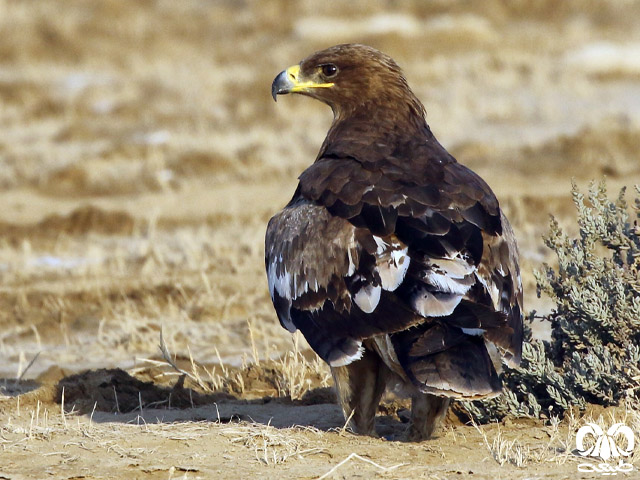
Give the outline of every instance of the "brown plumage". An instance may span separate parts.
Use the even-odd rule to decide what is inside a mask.
[[[410,439],[428,438],[446,412],[450,398],[474,399],[495,395],[502,391],[498,373],[501,355],[510,364],[519,364],[522,344],[522,293],[515,237],[492,191],[480,177],[456,161],[438,142],[427,125],[423,106],[410,89],[398,65],[391,58],[367,45],[339,45],[316,53],[275,77],[271,94],[299,93],[321,100],[333,109],[334,121],[314,163],[300,175],[298,187],[290,203],[270,220],[266,235],[265,259],[271,296],[281,324],[291,331],[300,330],[316,353],[331,366],[343,412],[357,432],[374,435],[374,415],[384,389],[389,386],[413,398]]]

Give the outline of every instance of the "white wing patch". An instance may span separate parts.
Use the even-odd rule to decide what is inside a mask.
[[[408,247],[396,240],[393,240],[389,243],[379,237],[375,236],[373,238],[377,245],[376,258],[376,268],[380,278],[382,288],[387,291],[395,291],[404,279],[410,263],[410,258],[408,254]]]
[[[353,355],[349,356],[342,356],[336,359],[330,360],[328,362],[331,367],[339,367],[348,365],[353,362],[362,358],[364,352],[364,348],[361,342],[358,342],[358,348],[357,352]]]
[[[312,286],[305,279],[301,282],[298,274],[294,272],[293,277],[289,271],[283,266],[283,273],[278,275],[278,269],[282,263],[282,256],[271,262],[267,270],[269,289],[272,300],[274,299],[274,292],[278,292],[279,296],[285,298],[290,301],[309,291],[318,291],[318,283],[316,279]]]
[[[383,238],[377,236],[373,236],[373,238],[377,246],[377,250],[376,253],[377,255],[381,255],[386,251],[389,246],[389,244],[382,239]]]
[[[276,292],[282,297],[288,300],[292,300],[291,276],[284,266],[283,273],[279,276],[277,273],[279,265],[282,263],[282,258],[280,255],[279,259],[275,259],[270,263],[267,271],[269,288],[270,294],[273,301],[274,297],[274,292]]]
[[[282,261],[281,256],[279,260],[275,260],[270,263],[267,272],[269,289],[272,302],[274,299],[276,291],[279,296],[287,300],[290,308],[292,295],[291,280],[291,276],[285,267],[283,270],[283,275],[277,276],[278,266]],[[290,316],[289,308],[287,308],[285,313],[282,315],[278,312],[279,319],[281,320],[283,326],[290,332],[294,333],[297,329],[293,323]]]
[[[401,250],[395,250],[385,257],[376,257],[376,266],[381,280],[382,288],[388,291],[395,291],[404,279],[410,263],[410,258],[407,254],[408,248],[405,248]]]
[[[410,262],[410,258],[408,254],[408,247],[403,244],[393,237],[389,240],[384,240],[382,237],[372,236],[378,248],[375,253],[376,261],[376,271],[380,279],[380,285],[365,285],[354,295],[353,300],[356,305],[365,313],[372,313],[380,302],[381,290],[392,291],[396,290],[405,278]],[[352,261],[350,255],[348,260]]]
[[[425,317],[435,317],[451,315],[462,299],[476,282],[475,276],[476,268],[464,255],[457,254],[449,258],[426,258],[424,262],[426,268],[420,273],[422,280],[430,287],[418,289],[412,298],[411,303],[416,312]],[[471,331],[466,333],[475,335],[479,334]]]
[[[356,270],[356,266],[354,261],[353,258],[352,251],[352,247],[348,248],[347,247],[348,265],[348,269],[347,276],[350,276],[354,274]]]
[[[441,272],[430,270],[424,273],[424,280],[435,287],[441,292],[462,295],[466,294],[473,282],[469,282],[464,279],[459,279],[452,277],[446,272]]]
[[[452,258],[431,258],[429,261],[436,269],[446,273],[449,276],[453,278],[460,279],[467,277],[476,271],[476,266],[468,262],[468,259],[457,254]]]
[[[378,305],[380,299],[381,293],[381,287],[379,286],[365,285],[354,295],[353,299],[356,304],[363,312],[368,313],[372,313]]]
[[[481,328],[461,328],[461,329],[465,334],[473,336],[480,336],[484,334],[485,330]]]
[[[449,294],[434,294],[424,289],[417,292],[413,297],[411,302],[413,307],[418,313],[424,317],[436,317],[449,315],[453,312],[460,302],[462,298],[462,295]]]

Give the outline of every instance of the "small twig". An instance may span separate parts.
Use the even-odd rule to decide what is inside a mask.
[[[334,473],[342,466],[354,458],[359,460],[370,464],[384,472],[387,472],[398,468],[402,466],[408,465],[408,463],[404,463],[395,465],[390,467],[384,467],[376,463],[371,460],[362,457],[355,453],[351,453],[349,456],[340,462],[327,472],[320,477],[317,478],[317,480],[322,480],[328,477]]]
[[[210,390],[204,382],[197,375],[188,372],[180,368],[172,358],[163,336],[163,330],[161,327],[160,332],[160,341],[159,348],[162,356],[168,365],[179,373],[188,377],[189,378],[205,391]],[[158,365],[162,365],[164,363],[149,359],[142,359],[143,361]],[[189,350],[189,352],[191,363],[195,373],[197,373],[197,368]]]
[[[250,340],[253,359],[255,364],[259,366],[260,364],[259,356],[255,340],[253,333],[252,324],[249,318],[247,318],[247,323]]]
[[[118,413],[121,413],[119,406],[118,398],[117,393],[115,386],[116,385],[112,385],[113,387],[114,395],[115,399],[116,409]]]
[[[346,420],[344,424],[339,433],[340,435],[344,435],[345,432],[350,422],[354,415],[355,411],[353,408],[349,416]]]
[[[65,388],[63,385],[62,389],[61,398],[61,413],[65,427],[66,428],[67,428],[67,424],[64,407],[65,395]]]
[[[163,330],[161,327],[160,332],[160,341],[159,348],[161,352],[162,356],[171,367],[183,374],[188,375],[188,373],[177,366],[175,362],[172,358],[165,341],[163,337]]]
[[[229,374],[229,373],[223,362],[220,354],[217,348],[217,347],[214,346],[214,349],[217,357],[224,376],[228,378]]]
[[[90,427],[92,425],[92,421],[95,411],[97,407],[97,400],[94,404],[90,417],[89,422]]]
[[[24,377],[27,372],[30,368],[35,362],[39,356],[41,352],[38,352],[32,359],[26,367],[20,374],[16,379],[15,384],[17,385]]]

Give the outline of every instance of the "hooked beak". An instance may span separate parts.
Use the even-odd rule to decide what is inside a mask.
[[[311,81],[301,81],[300,76],[300,65],[295,65],[288,68],[277,75],[272,84],[271,91],[274,101],[277,101],[277,95],[292,93],[303,93],[307,92],[311,89],[320,88],[331,88],[335,83],[318,83]]]
[[[272,84],[271,91],[273,99],[277,102],[277,95],[286,94],[290,93],[295,84],[294,82],[295,78],[291,78],[288,72],[289,69],[287,69],[278,74],[274,80]]]

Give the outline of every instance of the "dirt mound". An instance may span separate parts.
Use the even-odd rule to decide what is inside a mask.
[[[182,176],[196,176],[213,172],[219,174],[226,172],[235,172],[240,167],[233,160],[216,152],[204,151],[187,151],[176,155],[169,163],[174,172]]]
[[[132,216],[122,211],[107,211],[92,205],[85,205],[77,208],[67,215],[52,214],[35,224],[19,225],[0,221],[0,235],[11,243],[15,243],[26,237],[31,240],[43,237],[54,238],[61,234],[77,236],[85,235],[89,232],[107,235],[129,235],[133,233],[136,222]]]
[[[307,382],[307,389],[299,399],[293,399],[283,391],[288,388],[284,383],[285,374],[277,363],[264,366],[252,364],[240,369],[232,370],[227,373],[227,380],[219,391],[211,393],[211,385],[198,383],[188,376],[165,375],[168,369],[160,367],[137,369],[134,374],[118,369],[98,369],[61,377],[55,385],[55,402],[64,406],[66,411],[74,411],[87,414],[93,411],[127,413],[137,411],[141,413],[150,408],[165,410],[186,409],[215,404],[223,411],[227,411],[225,405],[260,405],[273,404],[306,407],[337,403],[333,387],[313,387],[311,381]],[[381,431],[397,437],[399,425],[409,422],[410,412],[410,400],[387,392],[378,409],[378,421]],[[467,421],[459,411],[452,409],[447,416],[446,425],[461,425]],[[43,382],[49,381],[63,370],[41,376]],[[176,363],[186,365],[186,359],[176,359]]]
[[[228,370],[225,380],[218,391],[213,392],[213,385],[204,381],[198,382],[186,375],[180,375],[165,366],[156,366],[136,369],[134,374],[120,369],[97,369],[69,375],[62,369],[44,372],[37,381],[44,385],[55,385],[56,392],[54,402],[64,404],[65,410],[89,413],[94,410],[98,411],[126,413],[146,408],[181,409],[216,403],[256,403],[275,402],[286,404],[304,406],[336,403],[334,391],[329,387],[314,387],[321,382],[317,378],[305,384],[307,388],[300,399],[293,399],[286,393],[285,374],[277,364],[263,365],[251,364],[243,368]],[[392,407],[392,400],[380,412],[394,415],[401,406]],[[175,363],[188,369],[189,359],[176,358]],[[35,389],[31,381],[30,390]]]
[[[573,135],[562,135],[538,147],[525,147],[521,155],[525,158],[537,158],[537,162],[526,162],[530,167],[539,168],[538,160],[544,162],[546,172],[556,170],[558,174],[580,178],[592,178],[604,175],[615,177],[623,177],[629,175],[638,175],[640,171],[640,164],[637,157],[640,146],[640,130],[620,120],[602,122],[598,125],[585,127]]]
[[[58,233],[65,233],[71,235],[82,235],[91,232],[109,235],[130,235],[133,231],[135,224],[135,219],[125,212],[119,211],[106,211],[91,205],[85,205],[76,209],[66,216],[56,215],[52,215],[39,222],[38,229],[43,230],[51,234]]]
[[[480,141],[463,142],[452,148],[453,155],[461,161],[490,175],[495,174],[498,167],[502,167],[512,175],[521,175],[527,178],[538,178],[543,175],[552,178],[562,178],[593,179],[605,175],[612,178],[623,178],[633,175],[640,176],[640,164],[637,159],[637,153],[640,149],[640,127],[623,118],[606,118],[592,125],[590,124],[571,134],[561,134],[540,143],[524,144],[517,147],[497,147],[488,142]]]
[[[160,386],[151,382],[144,382],[119,369],[101,369],[84,372],[66,377],[57,384],[56,402],[60,403],[64,402],[65,409],[89,413],[94,409],[100,411],[125,413],[144,408],[190,408],[234,398],[225,393],[203,394],[193,390],[184,388],[184,377],[180,377],[172,388]]]

